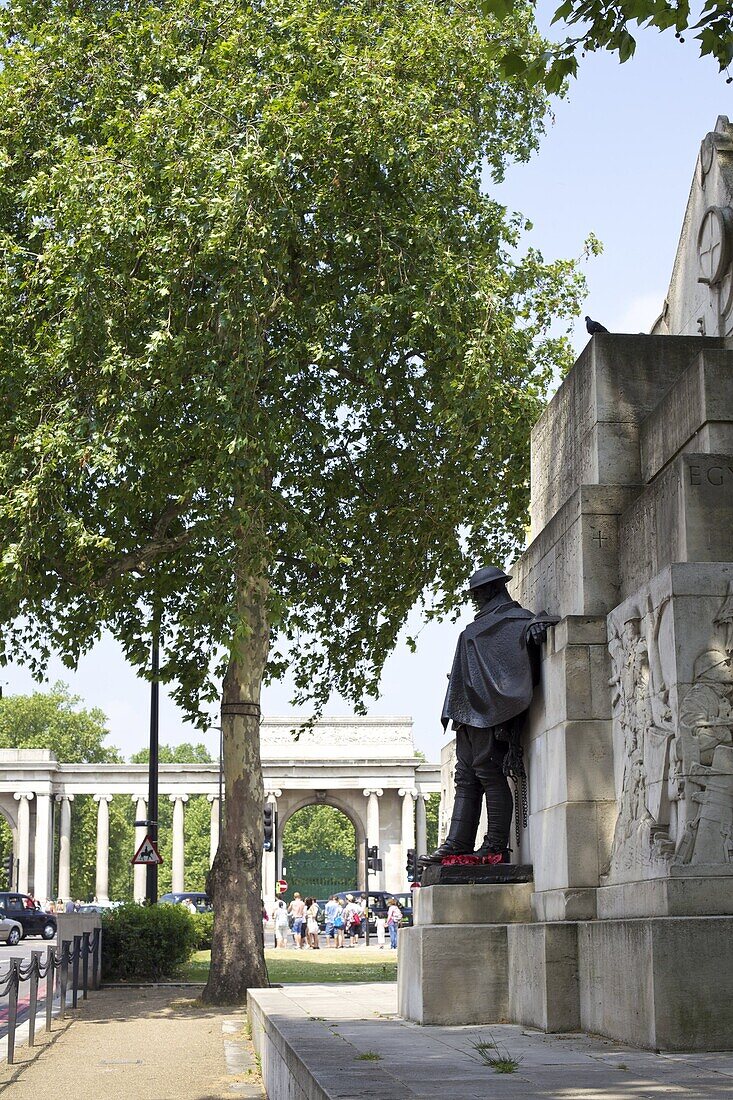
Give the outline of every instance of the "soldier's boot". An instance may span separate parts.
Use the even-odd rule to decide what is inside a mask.
[[[488,830],[479,848],[473,853],[477,858],[498,857],[491,862],[502,863],[510,863],[509,839],[514,806],[511,788],[500,766],[490,760],[483,767],[479,775],[485,793],[488,821]]]
[[[497,842],[487,833],[478,849],[472,854],[479,858],[485,858],[489,856],[496,856],[497,858],[491,862],[502,863],[511,863],[510,848],[503,846],[502,842]]]
[[[433,853],[419,857],[420,864],[440,863],[443,859],[453,855],[472,854],[481,812],[482,790],[467,790],[459,788],[456,792],[449,833],[444,841]]]

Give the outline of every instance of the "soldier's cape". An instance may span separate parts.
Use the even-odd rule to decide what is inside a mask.
[[[479,611],[473,623],[464,629],[459,638],[442,713],[443,728],[450,722],[481,728],[489,728],[507,722],[527,709],[531,700],[537,673],[535,661],[536,649],[527,639],[528,626],[534,621],[546,621],[501,594]]]

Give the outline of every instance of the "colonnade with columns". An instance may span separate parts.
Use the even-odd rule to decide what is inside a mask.
[[[271,898],[282,866],[282,831],[290,816],[306,805],[325,803],[340,809],[354,823],[359,857],[357,885],[367,885],[363,842],[378,845],[385,869],[368,883],[374,888],[406,889],[405,866],[409,847],[425,848],[426,824],[425,802],[431,793],[440,791],[440,768],[414,759],[407,719],[365,720],[332,720],[334,749],[330,758],[320,759],[312,752],[295,761],[289,733],[274,731],[273,759],[263,753],[265,796],[279,816],[276,849],[263,857],[263,895]],[[12,828],[16,875],[13,886],[40,899],[71,896],[72,846],[79,842],[73,835],[72,806],[79,797],[92,797],[96,806],[96,820],[94,892],[100,901],[109,899],[110,802],[117,796],[132,800],[136,821],[147,822],[147,765],[121,764],[62,764],[47,750],[0,750],[0,812]],[[210,805],[209,850],[211,863],[218,847],[222,815],[218,764],[160,765],[158,797],[172,802],[172,890],[184,891],[186,816],[190,798],[205,795]],[[133,890],[136,900],[145,898],[146,867],[133,868]],[[147,825],[135,827],[135,850],[145,840]],[[395,727],[406,743],[397,753]],[[390,745],[390,758],[379,759],[385,745]],[[345,759],[354,750],[362,753],[362,759]],[[58,862],[54,863],[54,839],[58,839]]]

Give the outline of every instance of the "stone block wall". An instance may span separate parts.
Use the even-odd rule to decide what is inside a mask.
[[[532,542],[513,568],[512,594],[525,606],[563,616],[549,635],[542,662],[542,684],[531,709],[526,745],[530,783],[530,825],[521,856],[535,867],[534,914],[540,920],[639,915],[640,903],[652,915],[676,912],[686,898],[693,916],[704,890],[690,882],[690,868],[712,880],[719,913],[733,912],[733,458],[717,449],[733,441],[733,349],[721,338],[623,336],[604,334],[591,340],[532,433]],[[685,867],[685,886],[648,886],[649,880],[678,878]],[[731,902],[724,903],[726,877],[730,874]]]

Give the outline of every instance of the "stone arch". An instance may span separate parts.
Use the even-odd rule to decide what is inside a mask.
[[[0,814],[10,828],[15,838],[17,834],[17,811],[18,803],[14,798],[13,793],[2,793],[0,796]]]
[[[317,796],[315,792],[305,793],[298,801],[288,808],[287,813],[279,818],[278,824],[277,859],[277,866],[281,868],[283,860],[283,852],[282,839],[287,822],[300,810],[310,805],[325,805],[333,807],[343,813],[354,826],[356,839],[357,889],[365,889],[366,876],[365,855],[366,827],[360,814],[349,801],[329,791],[325,796]]]

